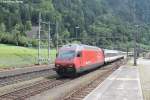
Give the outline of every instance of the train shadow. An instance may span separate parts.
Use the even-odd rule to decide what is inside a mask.
[[[124,59],[119,59],[109,62],[105,63],[105,64],[92,69],[85,71],[81,73],[79,73],[72,75],[64,76],[60,76],[56,74],[52,76],[46,78],[49,79],[55,78],[57,80],[72,79],[70,80],[78,78],[93,72],[97,70],[106,70],[106,66],[110,65],[118,61],[122,61]],[[116,63],[118,66],[120,65]]]
[[[85,71],[81,73],[79,73],[69,76],[57,76],[59,77],[57,79],[61,80],[62,79],[74,79],[79,78],[83,76],[93,72],[97,70],[104,70],[102,69],[106,66],[104,65],[102,65],[96,68]]]
[[[77,73],[77,74],[73,76],[69,76],[63,77],[61,78],[68,78],[73,79],[78,78],[93,72],[97,70],[106,70],[106,66],[113,64],[118,65],[116,66],[120,66],[120,64],[114,62],[123,62],[121,61],[125,59],[120,58],[122,59],[117,59],[113,61],[105,63],[105,64],[92,69],[85,71],[81,73]]]

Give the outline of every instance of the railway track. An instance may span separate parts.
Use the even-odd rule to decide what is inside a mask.
[[[42,80],[34,84],[29,85],[26,87],[22,87],[21,89],[5,94],[0,96],[0,100],[24,100],[29,97],[33,96],[49,89],[51,89],[57,86],[65,83],[71,80],[69,79],[46,79]]]
[[[3,87],[4,86],[13,84],[25,81],[40,77],[46,77],[51,75],[55,75],[55,73],[56,72],[52,71],[52,69],[46,69],[48,70],[35,71],[27,73],[25,73],[17,75],[5,77],[0,78],[0,87]]]
[[[52,90],[51,89],[70,81],[74,79],[68,79],[56,78],[54,77],[50,79],[48,78],[44,78],[44,79],[39,81],[35,83],[29,84],[28,86],[22,87],[18,89],[7,93],[2,95],[0,95],[0,100],[24,100],[29,97],[34,96],[48,90]],[[107,70],[107,72],[105,73],[94,81],[93,81],[89,84],[84,87],[77,89],[68,96],[63,99],[65,100],[70,100],[79,98],[81,100],[82,98],[83,97],[91,91],[100,83],[109,75],[115,70],[118,68],[113,66],[118,66],[121,64],[114,62],[112,66],[111,64],[112,67],[104,67],[99,69],[102,70]],[[0,81],[1,83],[2,81],[1,86],[4,86],[8,84],[12,84],[13,83],[22,81],[27,80],[41,76],[49,76],[51,72],[51,70],[45,70],[45,72],[26,73],[26,74],[13,77],[9,77]],[[80,77],[82,77],[81,75]]]
[[[71,93],[62,99],[63,100],[82,100],[85,96],[91,92],[93,91],[91,90],[93,90],[101,83],[111,74],[117,69],[120,67],[118,66],[122,63],[118,62],[120,63],[114,63],[111,67],[107,68],[103,68],[103,70],[108,70],[105,72],[97,78],[90,83],[86,85],[75,90]]]

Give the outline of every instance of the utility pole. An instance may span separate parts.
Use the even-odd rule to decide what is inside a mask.
[[[48,37],[48,65],[50,65],[50,49],[51,37],[51,25],[50,27],[51,23],[49,22]]]
[[[39,14],[39,25],[38,38],[38,64],[41,65],[41,63],[40,58],[41,60],[40,53],[40,47],[41,41],[40,43],[41,39],[41,34],[40,36],[41,30],[41,11]]]
[[[48,61],[48,66],[50,63],[50,50],[51,36],[51,31],[50,33],[51,27],[51,23],[49,22],[45,22],[43,21],[41,15],[41,11],[39,14],[39,23],[38,38],[38,63],[40,66],[43,62]],[[46,47],[48,51],[46,52],[48,53],[46,57],[41,50],[42,48],[43,50],[43,46],[45,48]],[[48,38],[44,38],[43,35],[45,35],[40,32],[47,32],[48,34]],[[48,44],[49,45],[41,43],[41,41],[46,41]],[[48,29],[43,28],[45,27],[48,26]]]
[[[58,52],[58,45],[59,37],[58,30],[59,24],[57,20],[56,22],[56,49]]]

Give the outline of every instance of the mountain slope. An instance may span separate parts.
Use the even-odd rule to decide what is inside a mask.
[[[149,30],[150,14],[148,14],[150,9],[150,1],[148,0],[111,0],[33,0],[27,1],[29,0],[24,0],[24,4],[6,4],[0,3],[0,31],[14,34],[19,33],[19,35],[25,35],[25,32],[31,30],[31,25],[38,26],[38,16],[39,12],[42,12],[42,18],[45,22],[50,20],[54,25],[57,20],[59,23],[59,38],[63,41],[59,41],[60,43],[70,41],[66,39],[72,38],[76,38],[76,34],[80,40],[84,43],[92,45],[97,45],[101,47],[105,47],[114,48],[124,46],[123,48],[130,46],[130,47],[133,45],[130,45],[133,39],[132,33],[138,30],[134,25],[137,24],[142,25],[142,27],[138,28],[141,31],[137,31],[142,35],[138,42],[141,44],[148,45],[150,44],[149,40],[150,38]],[[55,30],[55,26],[51,26],[52,28],[52,39],[56,40]],[[135,13],[135,20],[133,20],[133,16]],[[80,27],[80,29],[76,29],[75,27]],[[54,45],[57,41],[53,41]],[[133,5],[135,1],[135,6]]]

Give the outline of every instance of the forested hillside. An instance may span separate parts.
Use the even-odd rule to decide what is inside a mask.
[[[23,45],[28,46],[26,45],[32,43],[35,47],[37,43],[35,40],[30,38],[26,36],[26,32],[32,29],[32,26],[38,26],[38,20],[39,12],[43,13],[42,14],[42,19],[46,21],[51,21],[51,23],[59,22],[59,39],[64,40],[61,42],[68,42],[70,38],[76,38],[76,34],[78,36],[78,40],[86,44],[97,45],[101,47],[108,48],[122,48],[120,47],[126,48],[127,46],[132,47],[133,33],[138,33],[137,38],[140,45],[146,47],[145,45],[150,45],[150,27],[149,29],[150,15],[149,13],[150,9],[150,5],[149,7],[150,1],[148,0],[24,0],[24,4],[4,3],[0,2],[0,42],[5,43],[19,45]],[[54,30],[52,33],[53,43],[55,47],[56,34]],[[76,27],[81,27],[77,29]]]

